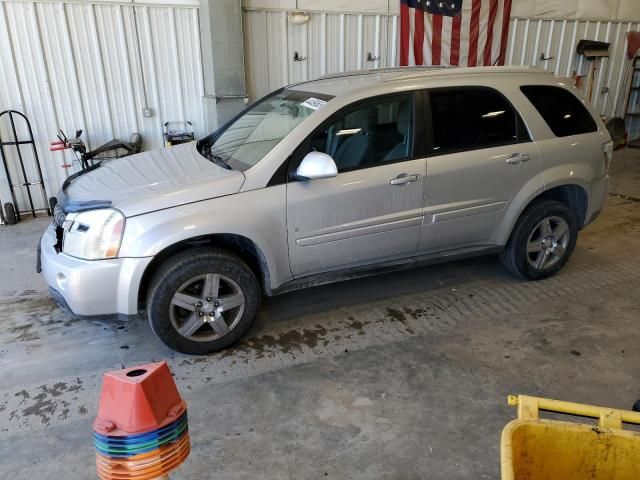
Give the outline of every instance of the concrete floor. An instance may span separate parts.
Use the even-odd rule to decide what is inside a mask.
[[[166,359],[189,406],[192,443],[191,457],[171,479],[321,479],[444,479],[499,478],[499,431],[516,415],[505,403],[508,393],[521,393],[628,409],[640,396],[640,332],[637,325],[640,302],[640,151],[622,151],[614,159],[612,196],[602,217],[581,234],[575,254],[561,274],[544,282],[524,283],[507,275],[494,257],[479,258],[302,291],[267,300],[249,337],[236,348],[208,357],[191,357],[171,352],[154,337],[144,317],[128,323],[111,320],[76,320],[58,310],[47,295],[42,280],[33,272],[35,244],[48,219],[33,220],[0,229],[0,456],[4,479],[49,478],[81,479],[96,478],[91,434],[103,372]]]

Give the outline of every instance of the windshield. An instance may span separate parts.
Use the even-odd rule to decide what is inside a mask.
[[[236,170],[243,171],[248,169],[255,165],[301,122],[329,101],[332,97],[324,95],[291,90],[282,90],[263,99],[252,105],[233,121],[203,141],[201,153],[215,162]]]

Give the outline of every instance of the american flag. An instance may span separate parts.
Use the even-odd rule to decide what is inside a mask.
[[[504,65],[507,45],[512,0],[401,0],[400,29],[400,65],[442,65],[475,66]]]

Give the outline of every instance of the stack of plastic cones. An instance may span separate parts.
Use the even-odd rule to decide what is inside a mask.
[[[94,441],[98,476],[104,480],[121,480],[130,479],[147,480],[163,478],[183,463],[190,451],[186,403],[182,400],[166,363],[162,362],[104,374],[98,414],[94,424]]]

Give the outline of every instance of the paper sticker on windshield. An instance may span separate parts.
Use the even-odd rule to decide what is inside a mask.
[[[317,110],[326,104],[328,102],[318,99],[312,97],[308,99],[304,102],[300,105],[314,110]]]

